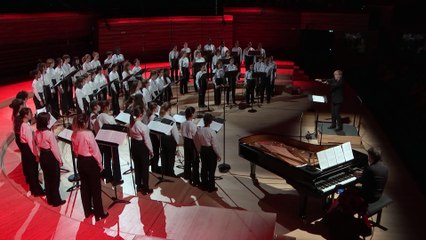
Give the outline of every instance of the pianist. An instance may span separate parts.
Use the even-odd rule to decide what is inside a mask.
[[[370,148],[368,151],[368,160],[369,166],[364,169],[363,171],[359,171],[355,172],[355,176],[359,178],[362,185],[360,191],[360,195],[366,202],[371,203],[379,200],[384,190],[387,181],[388,175],[388,169],[381,159],[381,152],[374,148]]]

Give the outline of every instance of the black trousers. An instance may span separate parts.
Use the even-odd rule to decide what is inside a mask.
[[[47,150],[41,149],[40,156],[40,164],[43,171],[45,190],[47,201],[47,203],[51,205],[55,205],[59,204],[62,200],[59,192],[60,176],[60,168],[59,163],[53,154],[51,150]]]
[[[194,89],[197,93],[198,91],[199,90],[197,85],[196,82],[196,74],[201,70],[198,68],[193,68],[193,71],[192,76],[193,74]]]
[[[178,73],[179,67],[177,62],[179,61],[174,61],[176,62],[172,63],[172,67],[170,68],[170,72],[172,81],[177,81],[178,79]]]
[[[149,187],[149,151],[147,147],[146,146],[144,141],[132,139],[131,142],[131,151],[132,157],[135,167],[135,179],[137,188],[146,191],[148,191]]]
[[[199,96],[198,101],[198,105],[199,107],[203,107],[205,106],[205,102],[206,88],[204,87],[200,87],[200,88],[198,92]]]
[[[153,149],[153,156],[150,161],[151,166],[151,170],[155,172],[160,172],[161,170],[158,164],[159,163],[160,155],[160,140],[157,134],[150,133],[150,137]]]
[[[268,77],[265,77],[260,79],[260,83],[258,87],[258,93],[260,97],[260,102],[263,103],[265,94],[265,89],[266,90],[269,88],[270,82]],[[268,91],[266,91],[266,93],[268,93]],[[268,100],[268,95],[267,98]],[[270,100],[270,95],[269,98]]]
[[[232,102],[235,103],[236,84],[236,79],[234,78],[228,78],[229,86],[227,89],[226,96],[226,103],[229,104],[230,96],[230,94],[232,98]]]
[[[81,185],[80,190],[83,208],[84,210],[85,216],[90,216],[93,207],[95,217],[98,218],[102,217],[104,215],[104,211],[102,201],[101,192],[100,169],[96,161],[92,156],[88,157],[78,155],[77,160],[77,166],[80,177]]]
[[[220,87],[215,87],[214,90],[214,101],[215,105],[220,105],[221,103],[222,88]]]
[[[117,89],[118,92],[117,93],[112,90],[111,91],[111,95],[112,99],[111,101],[113,113],[114,116],[118,115],[120,113],[119,100],[119,89]]]
[[[189,72],[189,68],[182,68],[182,79],[180,81],[180,92],[181,94],[185,94],[188,93],[188,82],[190,74]]]
[[[190,179],[193,184],[199,184],[200,182],[199,164],[199,160],[197,152],[195,148],[195,145],[192,139],[186,138],[184,138],[184,176],[186,179]]]
[[[331,111],[332,121],[332,125],[334,125],[338,127],[342,127],[342,123],[340,114],[341,104],[342,103],[331,103]]]
[[[22,147],[21,152],[22,159],[24,170],[27,174],[28,182],[30,189],[32,195],[39,195],[43,193],[44,192],[39,182],[38,173],[39,175],[38,164],[38,163],[28,144],[29,143],[22,143],[21,146]]]
[[[215,187],[215,171],[217,164],[217,157],[212,147],[208,147],[203,146],[201,149],[200,155],[201,159],[201,183],[202,187],[207,189],[208,190],[213,190]]]
[[[164,174],[169,176],[173,176],[175,175],[174,170],[175,157],[177,144],[172,136],[162,135],[161,138],[161,157],[162,171],[164,171]]]
[[[36,109],[40,109],[43,108],[43,107],[40,101],[34,96],[33,97],[33,101],[35,105]],[[39,93],[41,100],[43,100],[43,93]]]
[[[255,85],[255,81],[253,80],[247,80],[246,87],[246,94],[245,92],[246,102],[247,104],[254,103],[254,97]]]

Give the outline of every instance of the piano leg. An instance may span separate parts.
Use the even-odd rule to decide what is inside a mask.
[[[306,223],[306,211],[307,199],[307,195],[298,193],[300,194],[299,197],[299,215],[303,222]]]
[[[250,163],[250,176],[254,181],[256,178],[256,164],[255,164],[251,162]]]

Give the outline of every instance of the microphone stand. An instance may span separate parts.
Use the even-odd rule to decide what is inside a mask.
[[[225,149],[226,144],[225,143],[225,133],[226,125],[225,127],[226,121],[225,117],[226,99],[224,99],[223,108],[223,163],[221,164],[219,164],[218,168],[221,173],[225,173],[229,171],[231,168],[229,164],[226,164]],[[226,93],[228,86],[223,86],[224,98],[226,97]]]

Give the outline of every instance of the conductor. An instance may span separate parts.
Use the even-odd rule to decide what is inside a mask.
[[[341,106],[343,102],[343,78],[342,71],[340,70],[335,70],[333,74],[335,78],[327,79],[315,79],[315,81],[318,81],[324,84],[328,84],[330,86],[331,96],[331,112],[332,122],[331,126],[327,127],[330,129],[335,129],[335,131],[340,131],[343,129],[342,124],[340,113]]]

